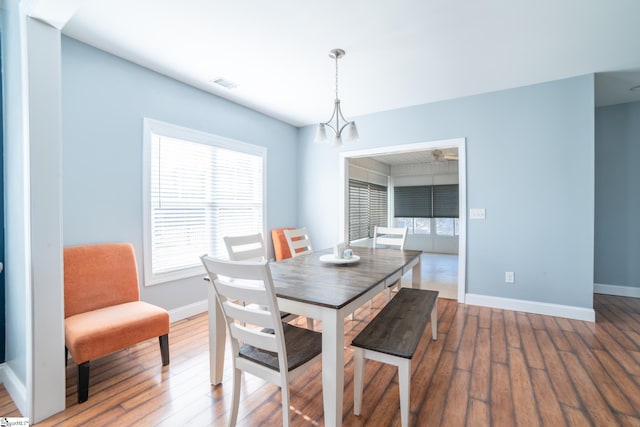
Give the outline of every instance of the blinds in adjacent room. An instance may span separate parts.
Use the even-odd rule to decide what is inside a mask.
[[[458,218],[459,214],[458,188],[458,184],[453,184],[449,185],[416,186],[394,187],[394,217],[399,218]]]
[[[436,185],[432,187],[432,194],[433,216],[435,218],[459,218],[459,205],[458,184],[453,184],[451,185]]]
[[[432,211],[431,186],[409,186],[405,187],[394,187],[394,217],[428,217]]]
[[[349,182],[349,241],[365,238],[372,237],[374,226],[387,226],[387,216],[388,204],[387,187],[381,185],[350,179]]]

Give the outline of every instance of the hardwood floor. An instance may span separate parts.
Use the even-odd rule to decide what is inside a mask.
[[[426,289],[439,291],[440,298],[447,298],[457,300],[458,296],[458,255],[431,253],[423,253],[421,256],[421,288]],[[403,277],[403,282],[404,286],[411,286],[411,274],[409,273]]]
[[[426,329],[414,359],[410,411],[415,426],[461,425],[474,426],[640,426],[640,299],[595,295],[596,324],[511,311],[462,305],[447,299],[439,299],[439,340],[430,341],[430,326]],[[67,371],[67,409],[37,426],[114,425],[127,426],[224,425],[230,403],[231,375],[228,362],[222,386],[213,387],[208,383],[207,322],[205,314],[174,323],[170,335],[171,365],[162,368],[156,339],[93,361],[89,400],[81,405],[76,404],[75,365],[70,361]],[[393,367],[367,361],[362,416],[353,416],[353,352],[348,346],[345,351],[345,388],[343,418],[345,426],[395,426],[400,424],[397,376]],[[246,374],[243,378],[239,418],[239,426],[279,425],[281,420],[279,389]],[[323,426],[320,367],[318,363],[309,373],[293,383],[291,400],[293,426]],[[363,308],[354,321],[346,321],[347,343],[380,308],[385,298],[382,294],[374,300],[373,309]],[[0,416],[18,416],[5,390],[0,390]]]

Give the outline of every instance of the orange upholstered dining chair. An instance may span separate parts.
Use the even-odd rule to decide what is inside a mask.
[[[169,364],[169,346],[168,342],[169,322],[169,315],[167,311],[159,307],[139,300],[138,275],[134,249],[130,243],[108,243],[68,247],[64,248],[64,271],[65,337],[66,354],[70,353],[74,361],[78,366],[78,384],[77,388],[78,404],[88,399],[90,361],[113,352],[152,338],[159,337],[160,348],[163,366]]]
[[[273,243],[275,260],[278,261],[285,259],[291,258],[289,247],[284,234],[284,230],[294,230],[294,228],[288,227],[283,228],[272,229],[272,239]]]

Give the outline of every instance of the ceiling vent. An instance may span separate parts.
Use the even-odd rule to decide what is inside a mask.
[[[229,80],[222,78],[218,78],[211,80],[213,83],[223,87],[227,89],[233,89],[237,88],[237,84]]]

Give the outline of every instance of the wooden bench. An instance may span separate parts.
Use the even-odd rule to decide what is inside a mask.
[[[360,333],[350,344],[355,348],[354,361],[355,365],[354,380],[354,415],[360,415],[363,390],[364,364],[364,358],[394,365],[398,367],[401,414],[401,425],[405,427],[409,425],[410,381],[411,371],[411,361],[430,317],[432,326],[432,339],[437,340],[437,302],[438,292],[411,288],[401,288],[397,294]]]

